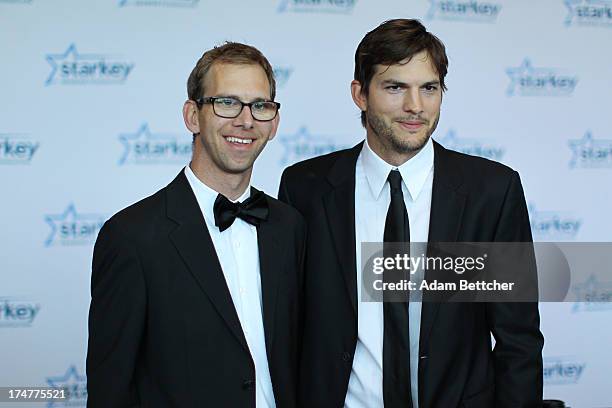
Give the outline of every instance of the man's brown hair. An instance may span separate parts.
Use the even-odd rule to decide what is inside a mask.
[[[198,61],[192,71],[187,82],[188,99],[195,101],[204,95],[205,91],[204,86],[204,79],[211,66],[215,63],[240,64],[247,64],[260,65],[264,70],[270,85],[270,96],[273,101],[275,97],[276,86],[272,67],[264,55],[255,47],[240,43],[234,42],[226,42],[224,45],[217,46],[210,50],[206,51]]]
[[[355,68],[354,77],[361,85],[361,92],[367,97],[370,83],[374,74],[376,65],[390,65],[397,64],[405,60],[408,62],[414,56],[422,51],[427,51],[432,64],[439,76],[440,86],[444,92],[446,88],[444,80],[447,73],[448,61],[444,45],[436,36],[428,32],[424,26],[416,19],[392,19],[384,22],[373,30],[367,33],[360,43],[355,54]],[[361,123],[365,127],[367,122],[365,112],[361,111]]]

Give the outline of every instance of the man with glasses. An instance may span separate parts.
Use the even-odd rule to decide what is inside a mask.
[[[539,407],[542,403],[542,346],[537,303],[494,303],[368,302],[362,300],[361,242],[531,242],[531,234],[525,200],[518,173],[498,163],[448,150],[430,139],[438,124],[448,62],[444,45],[417,20],[397,19],[382,24],[364,36],[355,53],[355,74],[351,85],[352,97],[361,112],[361,121],[366,131],[366,140],[355,147],[298,163],[284,171],[278,197],[299,209],[309,222],[304,290],[304,330],[300,374],[301,403],[306,407],[384,408]],[[491,334],[497,342],[492,348]]]
[[[191,161],[167,187],[113,216],[101,230],[94,249],[87,363],[88,407],[238,407],[267,408],[296,406],[297,360],[301,310],[300,299],[306,225],[297,211],[249,185],[254,161],[278,129],[280,104],[275,101],[275,82],[270,64],[256,48],[238,43],[227,43],[206,52],[197,63],[188,80],[188,98],[183,107],[184,122],[193,135],[193,155]]]

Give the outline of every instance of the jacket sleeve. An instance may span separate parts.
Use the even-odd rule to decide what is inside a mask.
[[[89,335],[86,368],[87,372],[88,408],[126,408],[139,406],[135,384],[135,371],[145,324],[146,298],[145,283],[141,263],[134,246],[119,227],[113,218],[105,223],[99,234],[94,249],[91,284],[91,301],[89,313]]]
[[[487,303],[487,321],[495,339],[495,346],[493,351],[495,376],[495,407],[501,408],[510,407],[516,408],[541,407],[543,388],[543,375],[542,352],[544,340],[539,327],[540,320],[537,302],[521,302],[505,303]],[[518,173],[514,172],[508,186],[494,238],[495,242],[532,242],[532,238],[525,198]],[[529,276],[529,280],[535,285],[537,291],[537,276]],[[536,274],[535,265],[528,273]]]
[[[288,190],[287,171],[289,169],[285,169],[282,174],[280,184],[279,186],[278,199],[279,200],[285,203],[293,206],[290,195]]]

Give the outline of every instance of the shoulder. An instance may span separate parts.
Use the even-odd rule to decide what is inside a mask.
[[[297,209],[269,195],[264,193],[266,197],[270,210],[271,217],[282,223],[288,228],[292,228],[292,227],[300,229],[304,228],[305,224],[304,218]]]
[[[119,211],[106,221],[99,235],[108,234],[130,240],[140,236],[145,236],[150,235],[151,231],[158,225],[160,220],[165,219],[165,187],[151,195]]]
[[[520,185],[520,178],[517,171],[508,166],[498,162],[481,157],[466,154],[452,150],[447,149],[436,143],[435,146],[435,165],[434,172],[443,172],[445,177],[449,175],[456,177],[461,177],[462,184],[469,189],[484,192],[490,192],[497,191],[502,194],[508,188],[510,184],[518,182]]]

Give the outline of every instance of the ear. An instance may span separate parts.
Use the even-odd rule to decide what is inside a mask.
[[[200,132],[199,117],[199,112],[196,102],[191,100],[188,100],[184,103],[182,112],[183,114],[184,123],[191,133],[196,134]]]
[[[351,94],[354,102],[361,111],[366,111],[367,105],[367,98],[362,91],[362,86],[360,82],[354,79],[351,83]]]
[[[275,136],[279,125],[280,119],[280,111],[278,111],[276,116],[271,122],[272,128],[269,136],[268,141],[273,139]]]

